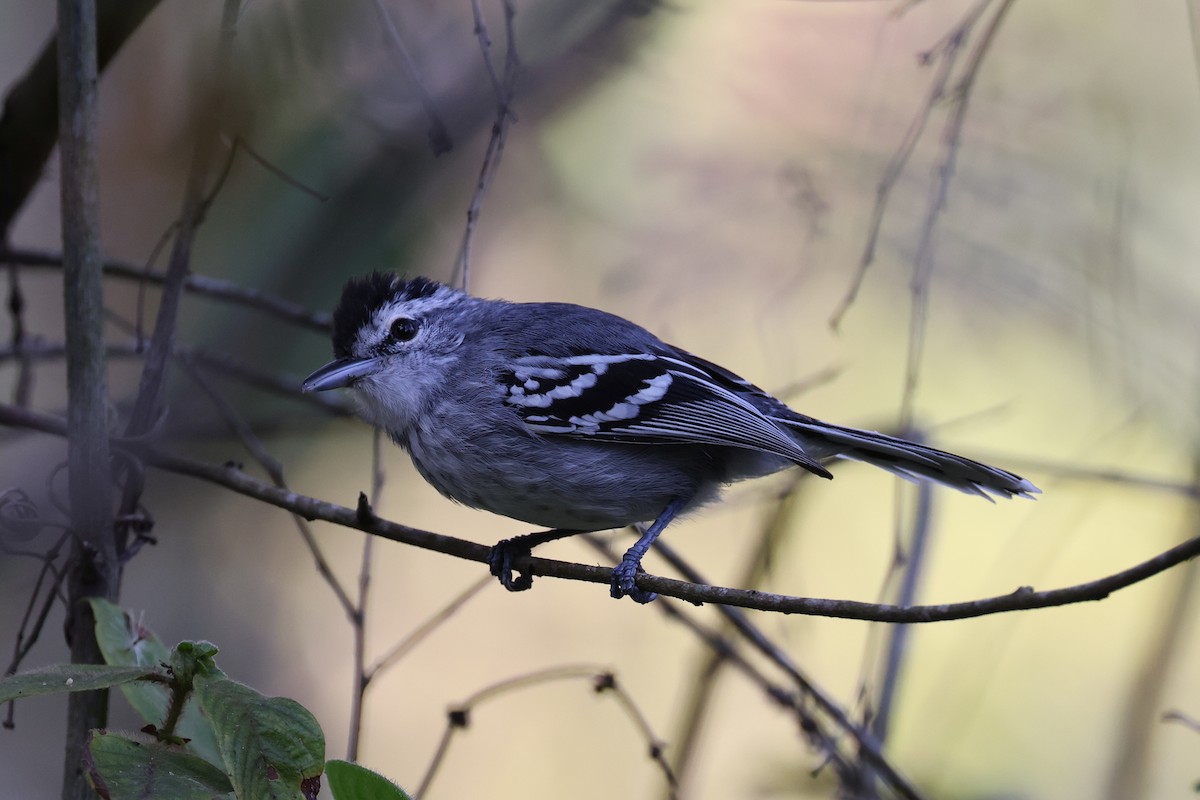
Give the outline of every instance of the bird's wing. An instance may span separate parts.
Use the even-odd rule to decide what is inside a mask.
[[[762,391],[729,372],[674,348],[663,347],[661,352],[588,353],[563,356],[531,355],[516,359],[500,377],[504,402],[517,410],[527,428],[538,434],[639,444],[709,444],[762,451],[783,457],[827,478],[831,474],[806,452],[793,437],[774,423],[747,398]]]

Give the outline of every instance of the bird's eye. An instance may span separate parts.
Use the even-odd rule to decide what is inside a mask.
[[[398,342],[406,342],[412,340],[416,335],[420,326],[417,320],[411,318],[399,317],[392,322],[390,329],[390,334],[391,338]]]

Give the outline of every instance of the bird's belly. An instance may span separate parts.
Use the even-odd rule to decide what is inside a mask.
[[[415,440],[407,446],[417,471],[438,491],[459,503],[548,528],[602,530],[653,520],[675,497],[695,498],[689,506],[708,500],[696,469],[689,469],[684,452],[669,453],[671,458],[655,458],[652,451],[642,447],[562,440],[540,447],[537,439],[526,440],[519,453],[508,453],[493,447],[446,448]]]

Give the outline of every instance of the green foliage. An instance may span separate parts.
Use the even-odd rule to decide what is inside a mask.
[[[90,598],[96,622],[96,637],[105,660],[109,665],[163,668],[170,664],[177,680],[186,671],[185,664],[195,661],[192,672],[203,664],[205,668],[217,669],[212,661],[216,647],[203,658],[197,655],[195,643],[181,643],[180,647],[184,652],[173,656],[153,633],[136,622],[119,606],[99,598]],[[193,703],[187,703],[171,733],[181,740],[186,740],[191,750],[214,765],[222,764],[214,732],[201,707]],[[172,693],[166,685],[144,682],[121,684],[122,693],[133,708],[146,722],[161,728],[166,724]]]
[[[355,763],[339,760],[329,760],[325,766],[330,788],[336,800],[411,800],[410,796],[391,781],[375,772]]]
[[[22,698],[109,688],[141,680],[168,680],[164,673],[140,667],[100,665],[77,665],[67,664],[50,666],[27,672],[0,678],[0,703]]]
[[[119,687],[148,724],[139,735],[94,730],[88,740],[84,768],[91,784],[104,800],[209,800],[316,800],[324,765],[324,736],[315,718],[297,702],[286,698],[268,698],[251,688],[229,679],[215,664],[216,646],[208,642],[182,642],[170,651],[119,607],[101,600],[93,600],[97,637],[107,665],[56,665],[0,679],[0,702],[34,696]],[[351,794],[350,798],[405,798],[384,779],[376,776],[392,793]],[[361,778],[348,784],[355,790],[364,785]]]
[[[238,797],[278,799],[308,797],[306,787],[316,782],[322,772],[324,757],[324,736],[315,718],[300,704],[287,698],[268,698],[249,687],[226,678],[198,675],[194,681],[197,700],[207,712],[212,723],[223,760]]]
[[[230,797],[234,787],[223,771],[202,758],[182,751],[177,747],[161,743],[149,736],[127,735],[103,731],[92,731],[88,741],[85,767],[92,787],[104,798],[173,798],[177,800],[225,800]]]

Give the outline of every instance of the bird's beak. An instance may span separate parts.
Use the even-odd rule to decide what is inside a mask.
[[[348,386],[360,379],[376,372],[379,368],[381,359],[376,358],[343,358],[337,359],[321,367],[306,378],[302,385],[302,392],[324,391]]]

